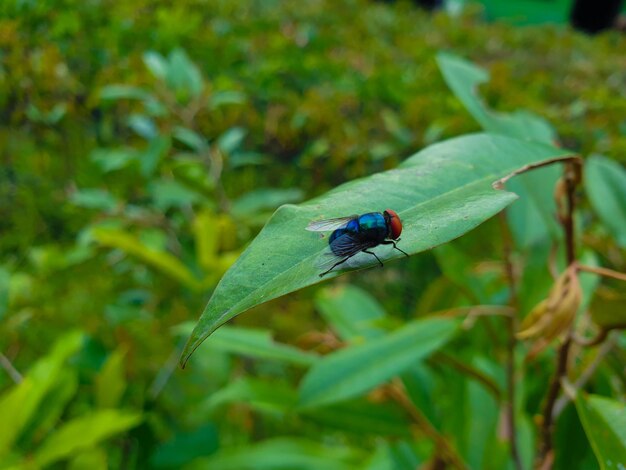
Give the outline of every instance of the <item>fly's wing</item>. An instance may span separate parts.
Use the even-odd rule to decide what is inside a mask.
[[[343,228],[351,221],[358,218],[358,215],[352,215],[352,216],[314,221],[310,222],[306,228],[306,230],[311,231],[332,231],[341,228]]]
[[[338,257],[345,257],[352,256],[365,249],[371,247],[371,243],[364,242],[358,239],[352,233],[344,233],[329,244],[331,250],[334,255]]]
[[[348,258],[347,262],[341,263],[343,269],[349,269],[362,267],[368,264],[369,259],[360,257],[359,253],[364,249],[371,248],[371,244],[358,239],[352,234],[348,232],[340,236],[331,242],[318,262],[318,267],[327,269],[343,259]]]

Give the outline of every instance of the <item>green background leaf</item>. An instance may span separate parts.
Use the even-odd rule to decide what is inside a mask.
[[[302,381],[300,392],[300,406],[310,407],[337,402],[359,395],[401,373],[420,359],[435,350],[449,340],[457,327],[457,322],[452,319],[435,318],[413,321],[397,331],[380,338],[373,339],[362,345],[355,346],[330,354],[313,366]]]
[[[596,213],[622,247],[626,247],[626,169],[618,163],[599,155],[595,155],[586,160],[585,171],[585,187],[593,208]]]
[[[579,393],[576,399],[576,406],[582,423],[602,470],[623,469],[626,462],[626,408],[624,404],[612,399],[595,395],[587,395]]]

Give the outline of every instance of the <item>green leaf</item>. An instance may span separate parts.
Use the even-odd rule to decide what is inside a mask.
[[[457,327],[457,321],[453,319],[434,318],[413,321],[396,331],[380,338],[373,339],[362,345],[352,346],[326,356],[312,367],[301,383],[300,396],[300,406],[305,407],[312,407],[336,402],[360,395],[406,370],[416,362],[441,346],[451,338]]]
[[[0,265],[0,320],[1,322],[4,318],[9,308],[10,298],[11,272],[4,267]]]
[[[131,148],[113,148],[109,149],[103,148],[95,148],[90,155],[90,159],[105,173],[111,172],[125,168],[137,160],[137,151]]]
[[[169,137],[162,136],[158,136],[150,140],[148,146],[138,157],[140,161],[140,166],[141,172],[144,177],[148,177],[152,176],[157,168],[162,157],[166,155],[171,146],[171,141]]]
[[[386,314],[378,302],[367,292],[357,287],[349,285],[321,289],[315,299],[316,306],[324,318],[338,334],[341,339],[349,342],[381,336],[384,332],[381,328],[376,326],[376,322],[384,318]]]
[[[168,85],[176,94],[177,98],[181,101],[185,102],[192,97],[200,95],[203,88],[202,76],[198,68],[189,58],[184,50],[180,49],[175,49],[170,54],[168,58],[169,62],[167,69],[165,78]]]
[[[220,150],[225,153],[229,154],[233,152],[240,147],[248,131],[240,127],[233,127],[224,132],[217,140],[217,145]]]
[[[230,403],[243,403],[251,408],[260,412],[274,414],[283,414],[296,405],[298,397],[297,392],[291,385],[276,380],[268,381],[244,377],[230,383],[214,393],[206,400],[200,408],[200,411],[218,409],[224,405]]]
[[[34,461],[41,466],[48,465],[71,456],[77,452],[95,445],[111,436],[127,430],[138,425],[142,419],[140,414],[115,410],[101,410],[69,421],[61,427],[44,442],[34,454]]]
[[[180,468],[185,464],[192,461],[197,458],[210,455],[216,451],[219,444],[216,426],[212,423],[208,423],[190,432],[178,432],[169,440],[160,445],[150,459],[151,468]]]
[[[148,51],[143,54],[143,61],[146,67],[147,67],[154,77],[160,80],[165,80],[167,75],[169,66],[165,58],[160,54],[154,51]]]
[[[151,117],[141,114],[131,114],[127,119],[127,125],[140,136],[148,140],[153,139],[158,136],[158,130],[157,126],[155,122]]]
[[[530,140],[550,144],[556,141],[556,133],[550,124],[542,118],[526,111],[518,111],[514,113],[500,113],[490,110],[482,101],[477,92],[478,85],[488,81],[489,76],[488,72],[461,58],[447,53],[441,53],[436,57],[445,81],[467,110],[486,131],[526,140]],[[559,236],[560,232],[554,216],[556,210],[553,194],[553,188],[559,173],[558,168],[545,168],[522,176],[511,181],[509,189],[521,196],[521,201],[506,212],[515,239],[520,246],[527,248],[550,237]]]
[[[106,470],[109,468],[108,461],[108,455],[105,450],[97,447],[89,448],[72,458],[68,466],[68,470],[82,470],[86,469],[93,470]]]
[[[143,242],[133,235],[118,229],[102,227],[95,227],[92,231],[92,236],[100,245],[119,249],[132,256],[153,267],[190,288],[198,291],[202,289],[202,284],[184,264],[173,255],[165,251],[157,250],[146,246]]]
[[[232,209],[232,214],[239,217],[253,216],[264,210],[273,210],[282,204],[300,202],[303,198],[303,191],[297,188],[288,188],[284,189],[276,188],[264,188],[251,191],[243,195],[233,202]]]
[[[301,414],[310,420],[325,426],[329,426],[355,434],[362,435],[403,437],[410,438],[411,430],[409,422],[406,415],[399,407],[392,403],[374,403],[363,398],[355,399],[320,408],[301,410]]]
[[[619,470],[623,469],[626,462],[626,408],[624,404],[615,400],[595,395],[587,395],[579,392],[576,399],[576,407],[586,433],[602,470],[614,469]]]
[[[446,82],[455,95],[463,104],[469,113],[476,119],[483,129],[489,132],[510,136],[525,140],[532,140],[549,144],[553,143],[556,139],[556,133],[550,124],[544,119],[532,113],[525,111],[517,111],[513,113],[500,113],[489,109],[482,101],[477,93],[477,89],[480,84],[485,83],[490,79],[487,71],[459,57],[449,53],[438,53],[437,58],[438,64]]]
[[[585,171],[585,186],[589,199],[594,210],[602,222],[614,237],[620,246],[626,247],[626,170],[618,163],[599,155],[595,155],[586,160]]]
[[[212,349],[262,359],[276,360],[302,366],[309,366],[315,363],[318,359],[318,355],[313,353],[303,351],[291,346],[275,342],[271,336],[271,332],[267,330],[233,327],[224,327],[214,334],[207,346]],[[179,327],[180,332],[191,329],[191,324],[184,324]]]
[[[567,155],[566,151],[543,145],[495,135],[477,134],[457,138],[431,146],[408,159],[398,168],[345,184],[322,196],[297,206],[285,205],[278,209],[261,232],[220,281],[183,352],[181,360],[183,364],[204,339],[228,320],[254,306],[298,289],[320,282],[320,262],[327,259],[327,240],[320,239],[319,235],[305,230],[310,220],[383,210],[388,207],[397,211],[403,220],[404,228],[400,245],[406,252],[414,254],[447,242],[462,235],[499,212],[517,198],[513,193],[492,189],[492,182],[527,164]],[[402,256],[387,246],[376,247],[377,255],[387,260]],[[373,266],[370,256],[354,257],[359,268]],[[339,275],[339,271],[328,274],[324,280]]]
[[[241,92],[231,90],[227,91],[218,91],[210,95],[208,102],[209,109],[216,109],[219,107],[231,104],[241,104],[245,103],[246,99],[246,95]]]
[[[202,199],[200,194],[190,189],[185,185],[174,179],[166,179],[162,178],[151,181],[148,186],[148,191],[152,199],[154,204],[160,211],[164,212],[172,208],[186,208]]]
[[[75,191],[70,198],[70,202],[80,207],[92,209],[98,209],[104,211],[112,211],[117,207],[119,203],[111,193],[105,190],[96,188],[86,188]]]
[[[212,457],[205,459],[199,459],[187,467],[189,470],[198,469],[243,470],[290,470],[294,469],[303,470],[347,470],[360,468],[357,462],[363,457],[359,451],[345,447],[332,447],[319,444],[315,442],[299,438],[284,437],[268,440],[252,445],[227,448],[221,450]]]
[[[49,354],[35,364],[21,382],[10,389],[0,396],[0,416],[2,416],[2,426],[0,426],[0,457],[6,454],[29,422],[37,417],[36,413],[42,401],[48,392],[57,384],[60,379],[65,379],[60,374],[66,360],[82,346],[83,335],[75,331],[67,334],[57,341]]]
[[[199,134],[195,131],[186,127],[180,126],[176,126],[173,130],[172,134],[175,139],[181,142],[197,152],[200,153],[204,152],[207,149],[208,145],[204,137]]]
[[[150,99],[150,94],[143,89],[138,87],[125,85],[109,85],[103,87],[100,91],[100,98],[104,100],[111,100],[130,99],[145,100]]]
[[[95,379],[96,404],[101,408],[114,408],[118,405],[126,388],[126,383],[124,365],[124,360],[126,353],[125,348],[119,348],[111,354],[99,372]]]

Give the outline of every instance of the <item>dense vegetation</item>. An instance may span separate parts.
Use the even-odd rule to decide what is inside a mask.
[[[553,441],[555,468],[611,468],[607,462],[626,462],[624,415],[626,339],[616,328],[624,326],[624,284],[616,273],[626,271],[626,138],[626,68],[622,67],[625,36],[611,32],[591,38],[557,27],[484,24],[479,12],[425,14],[407,4],[390,5],[367,2],[192,1],[80,2],[71,0],[7,1],[0,6],[0,214],[0,359],[5,373],[0,373],[0,466],[62,466],[68,461],[77,468],[413,468],[423,465],[499,469],[548,457],[544,407],[564,350],[570,361],[563,387],[558,381]],[[514,178],[505,187],[523,196],[500,217],[489,218],[512,201],[502,190],[494,204],[471,213],[473,222],[446,232],[412,230],[423,216],[435,225],[442,211],[408,217],[403,241],[414,256],[296,292],[267,303],[261,301],[314,283],[304,276],[253,299],[254,310],[217,331],[191,357],[184,371],[177,366],[187,339],[220,279],[247,246],[273,258],[312,242],[296,224],[276,235],[276,244],[255,238],[276,207],[317,197],[321,208],[333,198],[325,192],[341,183],[377,173],[347,190],[377,189],[381,203],[394,188],[384,185],[385,170],[416,164],[441,148],[452,158],[481,165],[482,148],[497,149],[503,160],[483,167],[501,179],[509,167],[577,154],[585,157],[581,181],[577,159]],[[569,248],[584,267],[610,269],[609,277],[580,272],[580,298],[574,294],[558,326],[523,343],[512,336],[525,316],[573,281]],[[324,382],[333,370],[357,374],[348,391]],[[418,198],[448,180],[404,184]],[[255,282],[250,270],[232,269],[230,277],[243,275],[247,286]],[[487,133],[464,138],[456,148],[447,139],[482,130]],[[569,322],[578,309],[576,333],[570,341]],[[530,113],[496,115],[489,108],[505,113],[522,107]],[[451,199],[462,219],[465,200]],[[452,243],[445,243],[484,221],[482,225]],[[479,85],[482,102],[471,91]]]

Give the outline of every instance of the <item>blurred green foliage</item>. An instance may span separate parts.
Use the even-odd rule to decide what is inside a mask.
[[[394,468],[414,468],[432,458],[433,441],[412,435],[403,410],[374,393],[313,411],[298,408],[298,382],[323,352],[400,327],[418,315],[480,303],[506,303],[498,223],[488,223],[458,242],[379,270],[354,275],[332,287],[308,289],[261,306],[202,346],[183,372],[176,365],[186,337],[217,283],[276,207],[315,196],[344,181],[393,167],[422,146],[480,128],[442,79],[435,57],[440,50],[453,50],[490,70],[491,79],[480,90],[489,106],[503,112],[523,107],[549,120],[563,145],[582,154],[597,153],[617,161],[626,162],[626,70],[622,65],[626,37],[611,32],[592,38],[551,26],[521,28],[483,23],[478,10],[430,15],[401,2],[393,6],[357,0],[307,2],[195,0],[171,3],[154,1],[4,0],[0,5],[0,348],[4,373],[0,373],[0,467],[69,465],[75,468]],[[494,390],[503,389],[504,341],[499,317],[487,317],[481,326],[451,340],[441,354],[418,362],[402,376],[409,396],[441,435],[448,437],[472,468],[502,468],[507,464],[506,441],[497,431],[503,405]],[[616,164],[597,156],[586,188],[591,195],[580,217],[581,238],[602,264],[625,271],[624,232],[602,205],[608,180],[610,203],[624,209],[618,197],[623,174],[605,175]],[[545,357],[529,365],[518,394],[519,440],[525,463],[532,459],[534,437],[531,419],[538,411],[553,358]],[[521,302],[531,308],[550,288],[547,244],[521,251],[525,268]],[[617,398],[625,396],[623,334],[588,386],[592,392]],[[595,312],[623,311],[618,285],[603,281],[590,302]],[[602,415],[594,398],[583,429],[591,433]],[[564,438],[584,435],[574,414]],[[594,359],[593,349],[575,366],[578,373]],[[557,464],[573,469],[562,449],[557,447]],[[591,450],[579,449],[581,462],[594,462]]]

